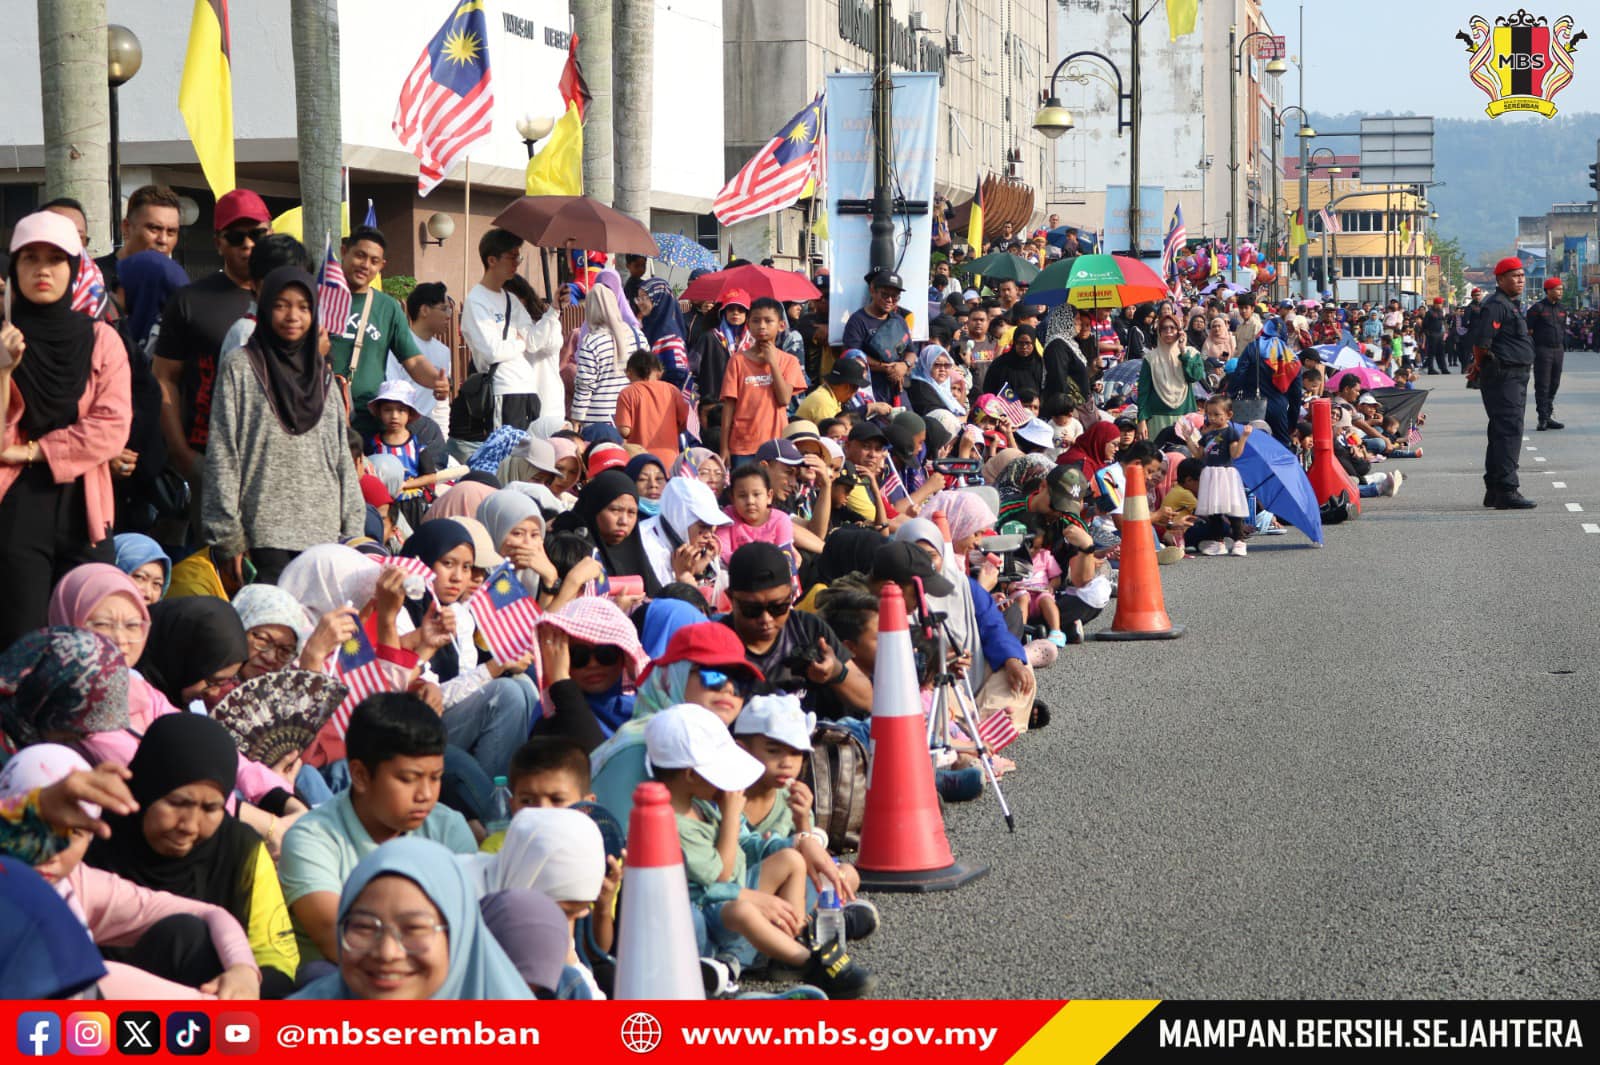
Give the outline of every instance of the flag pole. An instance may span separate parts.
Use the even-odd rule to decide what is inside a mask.
[[[463,258],[462,289],[461,287],[463,312],[465,296],[469,290],[469,278],[471,253],[470,226],[471,181],[470,174],[470,155],[465,160],[464,183],[463,236],[462,244]]]

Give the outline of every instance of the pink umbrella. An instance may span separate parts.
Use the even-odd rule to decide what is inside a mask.
[[[1354,376],[1359,380],[1363,389],[1394,387],[1393,379],[1388,375],[1377,369],[1368,367],[1357,367],[1341,371],[1329,378],[1328,386],[1331,391],[1337,391],[1346,376]]]

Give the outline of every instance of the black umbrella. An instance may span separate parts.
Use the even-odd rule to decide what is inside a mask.
[[[1368,390],[1383,408],[1386,417],[1394,417],[1404,430],[1415,426],[1430,390],[1408,389],[1398,387],[1384,388],[1380,387]]]

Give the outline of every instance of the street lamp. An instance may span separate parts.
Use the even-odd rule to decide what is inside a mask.
[[[1230,97],[1230,200],[1228,210],[1228,245],[1230,258],[1229,281],[1234,281],[1237,267],[1238,166],[1238,134],[1237,89],[1239,77],[1243,74],[1243,47],[1255,38],[1274,39],[1273,35],[1258,31],[1251,32],[1241,40],[1237,40],[1237,26],[1229,26],[1230,62],[1233,69],[1229,79]],[[1265,73],[1276,78],[1287,70],[1287,64],[1276,56],[1265,65]]]
[[[517,122],[516,127],[525,145],[530,159],[535,155],[535,143],[549,136],[554,126],[554,120],[546,116],[536,117],[530,114],[524,114]]]
[[[455,225],[453,218],[448,214],[441,212],[435,212],[423,223],[426,234],[421,241],[424,245],[432,245],[441,246],[454,233]]]
[[[1130,158],[1130,179],[1128,220],[1130,248],[1134,256],[1138,257],[1138,112],[1136,106],[1131,119],[1124,116],[1124,103],[1133,103],[1133,93],[1124,91],[1120,69],[1109,57],[1097,51],[1083,50],[1065,56],[1052,72],[1045,104],[1036,114],[1032,128],[1053,141],[1074,127],[1072,113],[1062,105],[1057,95],[1056,82],[1065,70],[1066,80],[1082,83],[1094,78],[1113,84],[1102,75],[1072,63],[1081,58],[1096,58],[1112,71],[1117,101],[1117,134],[1119,138],[1125,129],[1132,131],[1133,140]]]
[[[1291,105],[1278,111],[1281,117],[1291,111],[1299,112],[1302,124],[1295,135],[1300,139],[1299,158],[1299,209],[1302,221],[1301,232],[1305,234],[1306,207],[1309,197],[1309,161],[1308,157],[1310,140],[1316,137],[1318,133],[1309,125],[1309,117],[1301,106]],[[1303,238],[1297,247],[1298,269],[1302,299],[1309,298],[1309,275],[1307,259],[1308,245]]]
[[[1334,243],[1334,232],[1325,226],[1322,231],[1321,245],[1323,264],[1322,279],[1337,300],[1336,283],[1333,276],[1337,264],[1336,247]],[[1320,168],[1328,174],[1328,205],[1335,199],[1334,176],[1342,172],[1342,168],[1335,162]],[[1321,147],[1311,153],[1309,164],[1313,168],[1317,167],[1316,158],[1326,153],[1330,160],[1337,160],[1337,154],[1331,147]],[[1331,207],[1326,207],[1330,219],[1332,216]]]
[[[109,143],[109,177],[113,250],[119,250],[123,245],[120,225],[121,219],[121,205],[118,89],[138,73],[142,64],[142,47],[136,35],[125,26],[111,25],[108,29],[108,47],[107,70],[109,93],[110,138]]]

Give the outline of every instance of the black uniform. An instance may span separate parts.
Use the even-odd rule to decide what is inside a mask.
[[[1518,462],[1521,447],[1527,387],[1535,355],[1526,320],[1516,301],[1497,289],[1482,304],[1468,339],[1472,348],[1486,348],[1490,354],[1478,377],[1481,398],[1488,416],[1485,483],[1487,506],[1519,496]]]
[[[1426,371],[1431,374],[1436,372],[1446,374],[1450,373],[1445,346],[1446,317],[1443,308],[1437,304],[1427,310],[1423,317],[1423,340]]]
[[[1553,402],[1561,381],[1567,325],[1567,311],[1559,302],[1546,298],[1534,303],[1527,311],[1526,318],[1535,352],[1534,372],[1538,429],[1559,428],[1561,423],[1552,423]]]
[[[1472,340],[1475,325],[1482,306],[1481,302],[1469,303],[1461,308],[1459,319],[1461,331],[1458,335],[1458,342],[1455,346],[1455,360],[1464,372],[1473,363]]]

